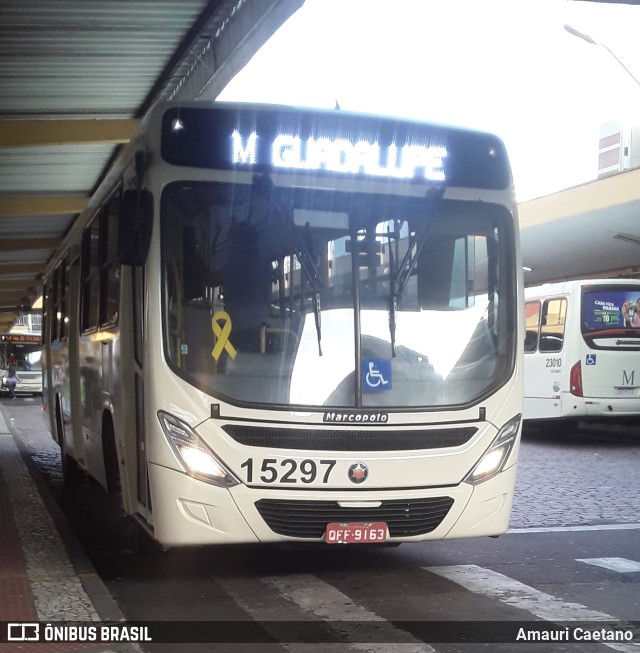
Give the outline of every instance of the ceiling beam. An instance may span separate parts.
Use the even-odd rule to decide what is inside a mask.
[[[0,251],[13,251],[47,249],[55,249],[60,243],[60,238],[24,238],[22,239],[0,239]]]
[[[59,120],[46,120],[0,120],[0,147],[13,147],[59,145],[98,144],[102,143],[113,144],[120,144],[129,142],[140,122],[136,119],[124,119],[94,120],[89,119]]]
[[[600,210],[605,210],[614,205],[638,202],[638,189],[640,185],[640,168],[634,168],[603,178],[590,181],[583,184],[558,191],[552,194],[519,203],[518,208],[519,221],[521,230],[540,225],[559,222],[565,218],[576,217]]]
[[[34,196],[30,197],[8,198],[0,198],[0,216],[54,215],[75,214],[81,213],[87,205],[88,198],[83,196]]]
[[[19,292],[24,294],[28,294],[33,291],[35,295],[36,289],[32,284],[32,280],[28,280],[21,284],[15,281],[11,281],[4,283],[0,288],[0,295],[8,293]]]
[[[34,277],[42,271],[42,264],[18,263],[12,263],[8,264],[4,264],[0,264],[0,277],[4,276],[15,277],[18,275],[24,275],[33,274]]]
[[[31,293],[27,289],[19,290],[11,290],[5,291],[3,288],[0,292],[0,304],[3,303],[25,299],[28,299]]]

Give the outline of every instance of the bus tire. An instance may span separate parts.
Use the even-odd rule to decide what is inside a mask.
[[[58,400],[56,403],[56,425],[57,433],[61,454],[61,466],[63,485],[65,489],[75,488],[85,480],[84,473],[74,458],[66,451],[66,439],[61,408]]]
[[[113,422],[110,414],[106,413],[103,415],[102,434],[103,458],[104,462],[106,485],[106,491],[109,496],[117,496],[121,491],[121,484],[114,430],[113,426]]]
[[[161,545],[153,539],[151,535],[138,521],[135,517],[129,517],[128,522],[128,547],[133,554],[140,556],[152,554],[157,554],[163,551]]]

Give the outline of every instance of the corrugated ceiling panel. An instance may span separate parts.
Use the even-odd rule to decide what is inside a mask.
[[[54,252],[54,248],[37,249],[30,249],[25,244],[25,248],[18,251],[2,251],[2,265],[14,263],[37,263],[39,264],[46,263]],[[12,274],[10,278],[15,278]]]
[[[61,215],[30,216],[28,222],[22,216],[14,217],[9,217],[3,216],[0,220],[0,238],[17,236],[24,237],[36,236],[44,238],[51,237],[60,237],[61,233],[65,233],[75,218],[74,214]]]
[[[152,84],[164,69],[171,55],[207,5],[206,0],[128,0],[124,2],[106,2],[102,0],[1,0],[0,5],[0,111],[4,115],[65,114],[100,115],[106,114],[132,116],[145,98]]]
[[[21,148],[0,148],[0,193],[12,194],[35,193],[75,193],[84,194],[90,190],[107,163],[113,151],[113,145],[76,145]]]
[[[232,52],[249,52],[261,43],[261,34],[252,28],[272,6],[272,0],[0,0],[0,119],[59,118],[135,118],[147,110],[151,102],[184,83],[184,76],[203,66],[210,77]],[[4,203],[5,214],[0,215],[0,289],[17,286],[29,291],[40,282],[38,268],[44,269],[56,246],[71,227],[77,215],[55,215],[55,201],[52,215],[30,215],[29,210],[44,210],[35,200],[59,195],[80,196],[79,207],[101,179],[120,142],[117,138],[112,144],[56,146],[25,145],[17,148],[9,138],[6,147],[0,147],[0,199],[17,201]],[[230,50],[211,64],[202,59],[201,52],[213,36],[227,33],[239,40],[228,39]],[[302,0],[274,0],[287,6],[276,17],[294,11]],[[0,311],[15,313],[15,303],[6,295]],[[26,215],[10,215],[11,206],[19,207]],[[235,30],[224,31],[230,25]]]

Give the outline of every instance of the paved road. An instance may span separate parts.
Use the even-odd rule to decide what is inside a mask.
[[[525,430],[521,448],[511,527],[556,526],[631,523],[640,523],[640,425],[636,426],[584,427],[572,434],[562,434],[547,428]]]
[[[215,547],[132,555],[127,537],[115,534],[122,523],[122,515],[95,485],[87,484],[82,495],[66,496],[61,490],[58,449],[48,438],[40,412],[25,400],[2,407],[65,511],[105,585],[128,620],[172,621],[171,633],[179,641],[195,641],[200,636],[192,621],[206,621],[204,643],[188,645],[164,644],[142,645],[151,653],[180,651],[254,653],[265,651],[411,653],[486,651],[511,652],[514,644],[485,642],[513,635],[501,630],[530,625],[534,637],[546,628],[559,637],[579,623],[590,632],[604,624],[608,636],[634,636],[633,642],[527,643],[527,653],[559,651],[640,653],[640,631],[636,622],[640,619],[640,434],[621,428],[588,428],[570,436],[542,431],[526,433],[522,444],[511,531],[500,538],[421,543],[393,549],[377,548]],[[281,645],[274,642],[299,637],[312,643]],[[235,643],[212,643],[227,636]]]

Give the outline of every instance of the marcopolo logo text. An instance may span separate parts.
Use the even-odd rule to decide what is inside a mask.
[[[331,423],[388,423],[388,413],[376,412],[346,411],[328,411],[324,413],[323,421]]]

